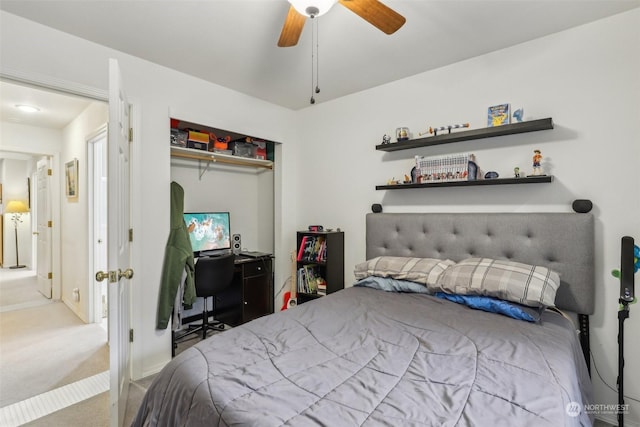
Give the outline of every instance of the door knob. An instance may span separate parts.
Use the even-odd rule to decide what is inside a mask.
[[[98,271],[95,276],[96,280],[96,281],[101,282],[104,280],[109,278],[109,272]]]
[[[39,235],[39,232],[32,232],[33,235]]]
[[[118,280],[119,280],[123,277],[127,279],[131,279],[133,277],[134,273],[132,269],[130,268],[129,268],[124,271],[119,270],[118,275]]]

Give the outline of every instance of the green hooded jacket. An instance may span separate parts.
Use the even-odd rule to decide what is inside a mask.
[[[171,318],[176,297],[176,293],[179,288],[183,273],[186,269],[186,277],[183,296],[183,305],[190,306],[196,301],[196,295],[194,277],[194,258],[187,228],[183,218],[184,208],[184,190],[177,182],[171,182],[171,203],[170,218],[171,228],[166,246],[161,280],[157,314],[156,329],[166,329]]]

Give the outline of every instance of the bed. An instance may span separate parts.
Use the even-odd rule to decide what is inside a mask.
[[[391,292],[360,284],[286,311],[266,316],[205,340],[177,356],[159,373],[146,393],[133,426],[279,426],[283,425],[350,426],[590,426],[593,420],[579,408],[590,403],[591,387],[588,366],[588,315],[594,311],[593,247],[594,225],[591,214],[555,213],[420,214],[416,213],[388,214],[379,213],[366,216],[366,261],[354,269],[364,272],[374,259],[409,258],[451,260],[437,280],[468,260],[477,258],[533,265],[558,272],[558,286],[554,293],[556,310],[538,308],[540,320],[531,322],[477,309],[435,296],[433,291]]]

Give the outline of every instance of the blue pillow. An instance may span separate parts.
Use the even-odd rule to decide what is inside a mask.
[[[468,295],[450,294],[442,292],[436,292],[434,295],[439,298],[466,305],[471,308],[477,309],[489,312],[501,314],[515,319],[533,322],[538,322],[545,307],[540,307],[536,308],[527,306],[490,297],[478,295]]]

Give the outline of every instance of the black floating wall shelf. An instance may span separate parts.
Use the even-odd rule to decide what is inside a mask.
[[[492,127],[462,131],[415,139],[394,143],[377,145],[376,150],[389,152],[452,143],[456,142],[480,139],[531,132],[552,129],[554,127],[552,118],[540,119]]]
[[[423,183],[393,184],[395,185],[380,185],[376,186],[376,190],[396,190],[405,189],[426,188],[449,187],[460,187],[471,186],[494,185],[521,184],[548,183],[553,182],[553,176],[546,175],[544,176],[535,176],[519,178],[507,178],[487,179],[472,181],[431,182]]]

